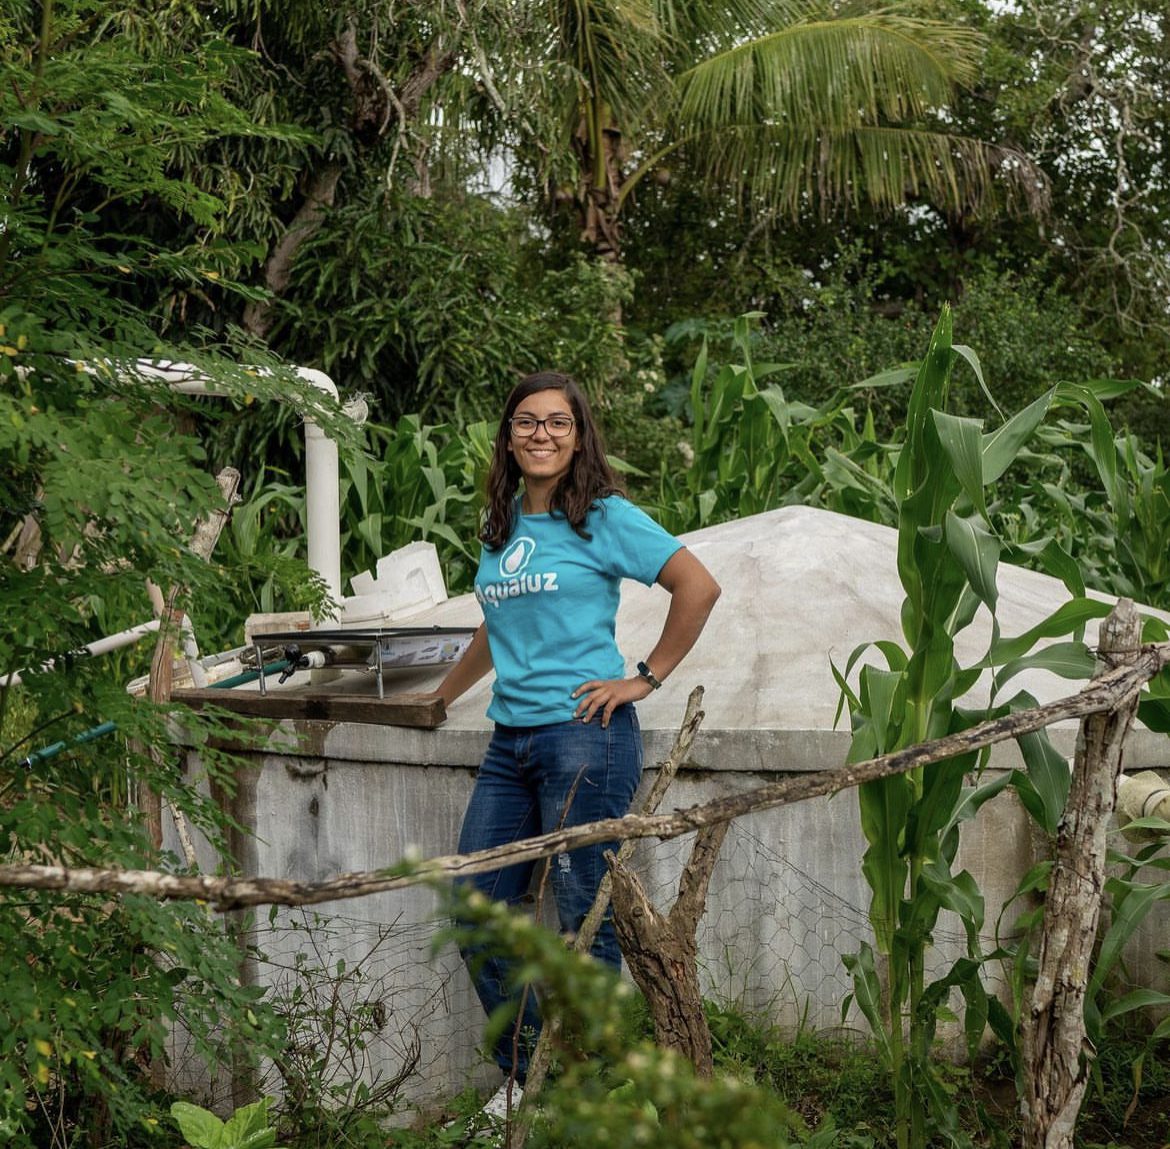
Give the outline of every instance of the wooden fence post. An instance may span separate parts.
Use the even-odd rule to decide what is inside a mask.
[[[1083,718],[1077,742],[1070,793],[1057,836],[1055,857],[1047,894],[1038,958],[1038,975],[1021,1026],[1023,1085],[1021,1103],[1025,1149],[1072,1149],[1074,1130],[1087,1082],[1092,1051],[1087,1042],[1083,1011],[1105,880],[1107,832],[1114,810],[1123,745],[1137,709],[1140,686],[1110,709]],[[1100,628],[1096,677],[1136,658],[1140,644],[1140,621],[1132,601],[1122,598]]]
[[[651,903],[634,871],[608,854],[613,882],[612,898],[616,931],[632,976],[646,998],[651,1013],[657,1045],[674,1050],[691,1061],[700,1077],[713,1076],[712,1039],[703,1006],[697,966],[697,925],[705,909],[710,878],[730,821],[703,827],[696,836],[692,852],[681,879],[679,897],[665,916]]]
[[[161,624],[152,658],[148,687],[149,700],[157,704],[171,701],[173,663],[176,653],[176,643],[180,636],[184,612],[175,605],[182,588],[174,587],[166,597],[160,613]],[[225,505],[197,523],[188,548],[199,558],[207,562],[230,515],[241,477],[240,472],[231,467],[224,467],[215,478]],[[142,786],[139,793],[138,804],[143,816],[145,829],[155,850],[161,849],[163,838],[161,796],[148,787]],[[188,865],[194,869],[194,847],[184,819],[175,808],[171,807]],[[148,753],[157,764],[161,761],[158,748],[148,748]]]

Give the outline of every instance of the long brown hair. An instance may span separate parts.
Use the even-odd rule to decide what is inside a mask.
[[[489,550],[497,550],[505,544],[514,526],[516,497],[522,475],[514,454],[508,450],[511,418],[520,403],[538,391],[557,390],[566,396],[575,422],[578,446],[568,470],[553,492],[550,501],[550,513],[563,515],[578,535],[588,540],[591,536],[584,528],[586,515],[599,499],[615,494],[624,495],[624,490],[606,458],[603,438],[595,422],[586,397],[572,376],[557,372],[545,371],[526,376],[517,383],[506,401],[496,437],[487,483],[485,516],[480,539]]]

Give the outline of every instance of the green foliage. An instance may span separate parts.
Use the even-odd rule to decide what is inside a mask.
[[[1056,388],[988,434],[978,422],[946,413],[952,363],[962,354],[983,381],[978,361],[969,350],[951,347],[951,317],[945,310],[915,381],[893,483],[899,510],[898,571],[905,593],[901,619],[907,649],[888,642],[875,644],[886,666],[861,664],[856,691],[848,679],[866,648],[857,649],[837,677],[850,709],[853,731],[849,760],[858,761],[960,730],[984,715],[960,710],[957,703],[990,668],[996,694],[1022,669],[1041,666],[1070,677],[1088,676],[1093,660],[1078,639],[1028,654],[1037,639],[1065,634],[1108,609],[1098,602],[1077,598],[1025,636],[1002,638],[996,621],[997,569],[1004,548],[988,519],[989,488],[1006,473],[1057,398],[1099,405],[1084,388],[1071,395]],[[869,1021],[894,1080],[899,1146],[922,1145],[931,1134],[961,1144],[950,1100],[930,1058],[935,1027],[953,990],[965,999],[964,1033],[973,1053],[995,1008],[981,983],[978,936],[983,922],[983,897],[968,873],[952,873],[961,825],[1010,780],[1008,776],[965,790],[963,776],[977,764],[973,753],[862,786],[859,795],[862,828],[868,843],[862,870],[873,892],[870,916],[877,952],[887,960],[884,978],[868,944],[845,959],[854,979],[853,1001]],[[1053,831],[1067,791],[1069,773],[1042,733],[1018,740],[1029,772],[1017,781],[1025,804]],[[944,908],[957,914],[967,931],[968,951],[936,982],[926,984],[924,959],[938,915]],[[992,640],[981,664],[964,669],[955,658],[954,640],[983,607],[992,617]],[[1021,691],[1007,705],[1008,709],[1034,703]]]
[[[829,9],[801,2],[772,7],[738,2],[725,5],[676,4],[662,10],[646,2],[617,10],[603,3],[559,5],[541,14],[535,36],[514,49],[512,68],[526,79],[525,135],[538,137],[517,156],[531,186],[574,208],[573,230],[599,257],[621,257],[621,216],[632,214],[640,185],[680,154],[705,184],[721,186],[740,207],[749,202],[765,220],[842,206],[901,204],[910,193],[962,212],[990,201],[990,149],[974,140],[947,134],[934,113],[948,104],[954,86],[974,76],[982,39],[970,26],[902,11]],[[1027,161],[1015,156],[1016,163],[998,165],[997,184],[1025,188]]]
[[[372,568],[379,557],[416,539],[435,542],[450,590],[469,590],[478,560],[478,532],[483,493],[494,440],[495,425],[478,421],[460,429],[450,425],[427,426],[416,416],[404,416],[395,427],[370,427],[370,454],[348,456],[344,462],[342,522],[342,544],[356,571]]]
[[[230,580],[231,596],[201,597],[197,607],[198,632],[231,647],[243,641],[241,624],[246,614],[301,610],[319,613],[328,591],[319,575],[306,569],[304,557],[306,530],[305,492],[303,485],[269,481],[261,470],[253,494],[233,509],[232,517],[217,546],[217,562]]]
[[[779,383],[761,386],[760,380],[784,371],[786,364],[754,364],[750,322],[759,316],[745,315],[734,321],[732,346],[741,362],[710,369],[705,337],[692,371],[689,404],[691,426],[682,473],[665,460],[660,470],[657,510],[665,527],[678,532],[793,503],[822,505],[882,521],[892,517],[892,500],[880,473],[887,448],[877,442],[871,419],[858,431],[845,392],[838,392],[820,409],[788,400]]]
[[[771,1094],[732,1076],[719,1074],[709,1082],[696,1077],[690,1064],[644,1040],[631,1040],[623,1010],[635,991],[605,966],[566,947],[561,937],[506,907],[474,894],[460,898],[453,913],[463,925],[462,941],[507,955],[516,961],[521,977],[537,986],[545,1018],[556,1016],[562,1024],[557,1056],[561,1071],[541,1094],[540,1107],[528,1144],[535,1148],[606,1145],[696,1149],[713,1147],[782,1146],[803,1143],[809,1134],[804,1122]]]
[[[8,891],[0,900],[0,944],[6,957],[0,988],[0,1106],[13,1147],[49,1144],[133,1144],[159,1125],[159,1101],[151,1084],[151,1068],[166,1062],[172,1025],[189,1035],[191,1054],[210,1066],[230,1062],[239,1041],[256,1052],[280,1046],[280,1030],[257,990],[238,984],[240,953],[224,932],[221,920],[198,903],[165,903],[149,897],[70,897],[51,893]],[[35,773],[15,763],[17,747],[5,744],[0,755],[0,832],[14,859],[54,860],[61,865],[135,868],[176,862],[153,857],[138,819],[124,804],[128,782],[160,792],[213,842],[222,839],[222,815],[187,786],[170,763],[136,753],[119,739],[107,738],[37,764]],[[123,732],[146,745],[167,745],[163,714],[131,701],[117,684],[101,684],[98,670],[86,667],[70,675],[78,702],[101,703]],[[230,766],[211,753],[206,758],[220,786],[231,786]],[[54,728],[79,729],[87,720],[71,707]],[[192,737],[226,733],[215,724]]]
[[[78,864],[175,864],[150,853],[129,800],[143,786],[164,794],[214,841],[224,826],[169,764],[163,715],[124,696],[125,667],[75,654],[87,641],[144,617],[143,579],[180,588],[205,641],[236,633],[243,603],[269,610],[321,601],[297,556],[304,508],[287,437],[306,410],[342,434],[343,421],[303,392],[282,409],[251,402],[295,390],[293,380],[234,366],[224,348],[271,369],[261,345],[232,326],[239,310],[263,294],[246,283],[326,174],[338,181],[320,230],[299,254],[271,336],[281,348],[375,394],[387,423],[345,456],[343,527],[352,570],[413,537],[437,541],[454,590],[468,584],[490,415],[517,372],[549,364],[573,371],[614,414],[637,409],[636,359],[613,319],[630,301],[629,279],[579,259],[552,266],[542,220],[447,189],[431,199],[397,192],[407,160],[422,189],[431,144],[466,175],[466,126],[491,120],[480,32],[506,33],[514,14],[497,8],[442,10],[362,27],[365,74],[400,92],[437,34],[462,51],[451,77],[466,117],[422,100],[423,111],[370,142],[359,132],[357,87],[336,63],[348,13],[316,5],[140,6],[64,0],[6,10],[0,26],[9,82],[0,89],[0,180],[6,205],[0,262],[0,674],[27,670],[25,686],[0,692],[0,834],[14,857]],[[971,722],[955,705],[972,673],[991,671],[998,702],[1016,673],[1032,665],[1083,673],[1086,583],[1166,604],[1168,495],[1163,455],[1108,428],[1102,386],[1051,389],[1051,380],[1111,374],[1112,358],[1079,330],[1077,300],[1045,288],[1072,266],[1098,315],[1113,287],[1157,282],[1161,184],[1137,133],[1124,141],[1145,200],[1112,245],[1103,243],[1115,201],[1072,112],[1063,155],[1078,158],[1061,194],[1097,212],[1047,263],[987,249],[972,221],[906,214],[860,256],[831,252],[811,225],[784,239],[801,258],[771,259],[734,238],[735,202],[696,220],[657,280],[695,277],[775,316],[762,337],[730,320],[731,362],[690,372],[661,436],[687,433],[694,464],[655,474],[664,518],[679,531],[799,498],[900,525],[908,650],[884,646],[850,695],[859,755]],[[160,1119],[148,1077],[177,1018],[209,1061],[278,1047],[279,1024],[232,976],[233,951],[204,907],[8,893],[1,899],[0,1120],[10,1143],[136,1144]],[[966,995],[971,1035],[996,1006],[980,996],[974,955],[926,986],[918,955],[940,908],[956,908],[974,932],[979,893],[951,870],[959,824],[990,791],[963,792],[956,763],[866,795],[875,935],[902,963],[883,987],[871,953],[855,957],[856,992],[889,1058],[903,1057],[895,1085],[937,1117],[951,1093],[927,1065],[934,1024],[953,989]],[[605,1022],[573,1008],[617,997],[590,969],[559,965],[561,950],[502,924],[543,970],[574,1047],[547,1139],[588,1144],[599,1119],[610,1142],[776,1137],[813,1138],[790,1114],[746,1087],[696,1083],[671,1058],[622,1044]],[[201,445],[168,413],[178,405],[163,384],[129,367],[139,357],[191,361],[236,398],[214,448],[245,468],[252,496],[223,540],[220,570],[193,561],[182,544],[217,500]],[[998,636],[979,667],[957,667],[951,641],[980,601],[993,607],[999,541],[1068,582],[1075,601],[1026,636]],[[965,375],[946,403],[942,342],[924,366],[905,447],[893,435],[908,373],[875,371],[914,356],[938,299],[965,287],[958,308],[1015,419],[989,435],[966,418],[987,412],[982,385]],[[1162,889],[1133,870],[1114,882],[1116,932],[1104,938],[1093,1000],[1103,1028],[1137,1002],[1107,997],[1121,941]],[[1018,792],[1043,827],[1056,827],[1068,774],[1042,739],[1028,738]],[[1064,56],[1020,102],[1044,117],[1089,105],[1098,125],[1129,104],[1051,100],[1071,73]],[[519,170],[546,169],[531,139],[578,120],[550,114],[547,101],[532,130],[521,115],[483,137],[517,147]],[[504,94],[577,94],[577,71],[502,67]],[[18,763],[43,740],[69,741],[103,719],[117,721],[118,737],[74,747],[32,771]],[[1140,23],[1140,112],[1156,105],[1152,45]],[[882,992],[914,1016],[909,1050],[882,1015]],[[40,531],[39,562],[16,564],[16,530]],[[1156,339],[1115,349],[1124,362],[1158,363]],[[1166,721],[1167,675],[1142,710]],[[658,42],[636,61],[663,80]],[[620,114],[663,110],[633,98],[610,104]],[[648,71],[637,68],[615,77],[636,96]],[[1141,300],[1120,321],[1162,322]],[[922,239],[946,229],[950,243],[924,256]],[[687,83],[715,93],[722,78],[708,70]],[[1090,250],[1125,254],[1116,266],[1084,261]],[[230,786],[230,768],[206,754],[217,785]],[[1031,650],[1039,639],[1063,640],[1041,660]],[[1109,65],[1124,59],[1111,23]],[[1031,50],[1057,44],[1045,23]],[[982,244],[993,271],[968,258]],[[681,49],[716,41],[675,36]],[[646,448],[633,423],[621,434]]]
[[[1084,1013],[1086,1036],[1094,1051],[1104,1051],[1107,1059],[1102,1064],[1094,1054],[1088,1068],[1105,1109],[1121,1114],[1125,1107],[1116,1105],[1118,1052],[1125,1051],[1130,1110],[1142,1090],[1148,1070],[1152,1080],[1160,1076],[1151,1054],[1162,1047],[1170,1031],[1170,1019],[1156,1017],[1170,1002],[1170,995],[1152,986],[1134,986],[1125,973],[1125,948],[1158,905],[1170,898],[1170,883],[1164,878],[1170,866],[1165,847],[1170,824],[1153,816],[1127,822],[1125,836],[1142,843],[1129,851],[1111,847],[1108,853],[1109,872],[1104,886],[1108,910],[1103,916],[1085,996]],[[1013,963],[1012,985],[1017,1013],[1022,1008],[1029,974],[1035,974],[1032,953],[1045,908],[1041,903],[1019,915],[1012,927],[1019,940],[1004,948]],[[1047,894],[1052,863],[1044,860],[1022,879],[1015,897]]]
[[[371,203],[353,203],[336,212],[299,256],[275,336],[294,360],[316,361],[350,387],[371,393],[382,416],[394,420],[407,412],[444,417],[458,411],[470,419],[495,414],[518,376],[552,365],[573,375],[594,395],[625,366],[620,327],[612,318],[630,291],[628,276],[574,257],[561,269],[542,265],[518,215],[464,196],[451,200],[377,196]]]
[[[215,354],[221,347],[204,336],[202,347],[164,343],[140,299],[176,283],[213,283],[230,290],[223,261],[228,244],[217,242],[230,206],[185,176],[175,161],[184,151],[234,134],[280,136],[279,129],[255,124],[229,98],[234,76],[253,56],[194,30],[190,40],[177,39],[161,13],[134,23],[116,4],[62,4],[21,15],[9,83],[0,94],[0,120],[4,125],[0,172],[7,212],[0,248],[0,455],[0,533],[11,549],[13,529],[27,514],[40,530],[40,565],[20,572],[5,560],[0,575],[6,617],[22,621],[0,638],[0,663],[6,673],[76,649],[100,627],[111,631],[141,620],[143,575],[161,584],[207,591],[210,576],[184,551],[194,523],[219,501],[198,442],[176,432],[176,408],[198,409],[171,396],[164,382],[132,367],[139,358],[193,363],[212,384],[238,397],[283,395],[335,433],[344,434],[344,422],[310,389],[257,354],[266,371],[248,370]],[[203,229],[205,244],[172,248],[151,230],[122,228],[129,217],[147,215],[171,225],[173,241],[188,227]]]
[[[1003,508],[1004,519],[1014,513],[1020,517],[1007,528],[1019,532],[1020,541],[1036,549],[1038,507],[1044,507],[1043,534],[1053,538],[1074,558],[1086,586],[1160,607],[1170,604],[1170,476],[1160,446],[1151,456],[1132,433],[1115,434],[1098,396],[1103,387],[1088,385],[1079,388],[1065,387],[1056,393],[1065,406],[1077,405],[1090,422],[1060,417],[1039,434],[1048,467],[1036,467],[1012,506]]]
[[[1168,184],[1158,157],[1164,152],[1168,72],[1160,6],[1147,0],[1127,0],[1104,9],[1057,0],[1040,8],[995,6],[966,0],[928,0],[914,10],[980,30],[988,36],[977,79],[952,101],[947,128],[971,138],[1008,142],[1033,158],[1051,192],[1053,211],[1041,216],[950,214],[923,206],[878,214],[861,208],[827,223],[807,211],[796,221],[749,214],[724,185],[706,192],[695,169],[674,155],[659,187],[643,181],[636,215],[630,216],[625,245],[629,266],[642,276],[631,320],[655,330],[685,315],[715,319],[749,309],[765,309],[783,341],[776,350],[760,350],[758,358],[834,365],[815,393],[793,383],[789,392],[816,404],[838,384],[918,354],[913,347],[882,355],[881,342],[906,340],[924,346],[940,306],[950,301],[969,343],[978,347],[1004,409],[1017,410],[1052,380],[1124,374],[1165,383]],[[1166,441],[1169,411],[1164,397],[1133,394],[1120,405],[1121,420],[1149,442]],[[842,247],[865,253],[844,282],[857,281],[857,293],[833,299]],[[964,407],[966,382],[959,378],[953,398],[960,413],[983,414]],[[1037,375],[1027,367],[1047,357],[1052,368]],[[823,304],[834,312],[821,323],[815,313]],[[872,351],[877,364],[859,362]]]
[[[38,313],[54,315],[62,331],[84,327],[112,343],[156,341],[140,302],[180,281],[189,291],[231,283],[231,275],[247,260],[222,233],[228,204],[179,170],[178,157],[223,138],[290,135],[251,118],[230,99],[233,78],[255,57],[194,26],[184,26],[160,12],[145,14],[128,34],[129,13],[107,0],[86,4],[66,1],[36,9],[7,8],[13,40],[6,62],[9,82],[0,96],[0,172],[8,213],[0,247],[0,304],[36,296]],[[189,243],[189,228],[201,234],[202,244]],[[155,217],[155,227],[141,226],[146,215]]]
[[[469,591],[478,561],[478,533],[483,494],[495,433],[493,423],[427,424],[417,415],[405,415],[393,426],[370,423],[364,429],[365,445],[340,452],[340,533],[343,583],[354,574],[373,568],[379,558],[413,541],[430,541],[436,546],[448,589],[453,593]],[[220,613],[208,615],[215,631],[237,641],[242,610],[310,609],[320,601],[320,590],[306,577],[300,560],[305,534],[305,497],[302,487],[261,474],[246,502],[236,508],[219,550],[225,566],[233,572],[235,594]]]
[[[896,522],[893,482],[900,437],[879,438],[871,411],[862,417],[855,408],[866,397],[893,392],[914,375],[914,366],[886,370],[836,392],[819,408],[788,399],[787,378],[800,365],[757,362],[758,351],[768,342],[754,333],[752,316],[741,316],[729,330],[733,361],[712,366],[708,358],[708,332],[701,327],[676,327],[673,340],[703,334],[685,402],[658,388],[662,377],[654,344],[629,383],[602,395],[601,413],[617,430],[610,438],[637,461],[646,461],[647,442],[657,443],[658,474],[648,476],[626,463],[635,490],[671,529],[679,532],[798,501],[889,524]],[[1093,382],[1048,387],[998,439],[1014,442],[1013,453],[997,463],[995,496],[987,499],[989,522],[1011,548],[1011,556],[1063,578],[1078,596],[1085,585],[1157,604],[1167,601],[1165,464],[1146,455],[1132,436],[1113,437],[1102,403],[1131,391],[1133,383]],[[364,570],[385,552],[419,536],[437,542],[452,590],[469,586],[491,427],[481,422],[430,425],[410,415],[393,427],[370,425],[368,451],[344,455],[342,527],[348,571]],[[292,551],[303,532],[301,494],[287,483],[268,482],[237,512],[230,542],[233,560],[245,567],[255,552]],[[670,404],[679,413],[648,427],[649,412]],[[1090,423],[1044,417],[1071,409],[1089,415]],[[980,368],[969,388],[989,406]],[[256,600],[259,609],[272,609],[271,583]],[[1026,449],[1011,436],[1034,432],[1036,447]],[[1101,475],[1101,486],[1088,484],[1091,467]]]
[[[752,353],[758,361],[784,362],[784,391],[811,405],[825,405],[841,391],[852,386],[855,405],[870,409],[881,437],[895,433],[903,418],[911,380],[885,381],[884,373],[896,364],[918,360],[929,339],[940,307],[949,301],[967,343],[978,348],[986,377],[995,380],[995,398],[1004,411],[1022,408],[1057,381],[1106,377],[1116,370],[1111,357],[1078,327],[1076,304],[1053,286],[1051,271],[1042,264],[1019,271],[1003,269],[984,259],[963,268],[961,284],[931,283],[929,273],[912,262],[926,257],[920,246],[907,243],[893,258],[869,239],[815,249],[815,259],[779,250],[750,259],[739,253],[743,266],[727,268],[722,276],[729,298],[721,301],[725,307],[747,307],[748,301],[767,314],[752,337]],[[675,353],[670,362],[675,370],[678,355],[694,354],[696,338],[703,333],[721,350],[732,334],[730,321],[711,318],[676,322],[668,337]],[[951,383],[950,404],[955,413],[983,418],[995,413],[973,374],[962,374]]]
[[[1141,1032],[1116,1031],[1098,1047],[1093,1069],[1093,1077],[1077,1129],[1078,1138],[1086,1145],[1110,1143],[1159,1148],[1165,1140],[1164,1110],[1170,1090],[1168,1077],[1165,1040],[1151,1041]]]
[[[516,213],[467,196],[427,199],[382,193],[338,207],[299,252],[286,293],[274,310],[273,344],[294,361],[319,364],[347,390],[367,396],[377,421],[392,427],[409,413],[424,423],[460,425],[496,417],[506,395],[521,374],[554,366],[577,377],[596,400],[627,369],[626,348],[614,315],[630,291],[629,276],[573,256],[558,268],[543,256]],[[222,420],[206,436],[214,461],[239,467],[258,493],[263,471],[294,472],[300,452],[300,432],[286,410],[255,404]]]
[[[722,1071],[771,1089],[810,1125],[829,1123],[841,1130],[849,1130],[855,1138],[868,1133],[877,1144],[888,1142],[893,1134],[893,1123],[883,1117],[891,1112],[892,1098],[889,1076],[867,1044],[803,1029],[793,1034],[782,1032],[768,1017],[746,1014],[733,1006],[705,1002],[716,1066]]]
[[[237,1109],[226,1122],[204,1109],[186,1102],[175,1102],[171,1107],[171,1114],[191,1149],[276,1149],[276,1132],[268,1126],[270,1098],[265,1098],[257,1102]]]
[[[134,802],[144,790],[161,795],[215,846],[224,840],[225,818],[198,790],[202,780],[230,792],[234,770],[210,744],[227,733],[216,721],[167,712],[126,695],[127,663],[80,654],[87,642],[150,616],[144,581],[179,590],[179,605],[199,615],[199,603],[222,597],[222,574],[186,549],[194,524],[222,505],[198,440],[178,430],[176,408],[196,409],[138,363],[143,358],[193,363],[209,382],[235,396],[291,394],[298,408],[337,431],[342,422],[318,396],[258,356],[263,371],[226,361],[213,346],[167,344],[135,298],[177,283],[224,282],[217,232],[228,209],[223,201],[178,173],[176,156],[215,138],[265,132],[230,101],[231,72],[253,58],[201,33],[183,41],[161,10],[141,17],[102,2],[6,10],[8,82],[0,93],[0,177],[6,208],[0,265],[0,677],[21,671],[23,684],[0,689],[0,838],[10,859],[78,867],[175,867],[150,846]],[[0,1119],[12,1146],[138,1144],[158,1131],[161,1111],[153,1083],[173,1025],[189,1032],[193,1054],[214,1066],[279,1046],[279,1027],[254,990],[238,985],[239,953],[206,907],[136,897],[107,898],[9,891],[0,898]],[[175,736],[200,744],[206,778],[183,779],[176,765]],[[194,248],[167,247],[166,226],[199,229],[207,243]],[[67,742],[65,751],[27,767],[23,761],[44,742]],[[117,726],[114,737],[78,739],[99,724]],[[158,229],[122,227],[132,218],[154,220]]]
[[[998,10],[989,22],[997,49],[982,83],[960,114],[965,120],[995,118],[1038,159],[1052,187],[1052,225],[1039,233],[1024,225],[1001,237],[1016,251],[1047,248],[1082,317],[1078,325],[1112,349],[1127,374],[1164,378],[1168,329],[1164,304],[1170,275],[1166,254],[1168,183],[1160,160],[1165,144],[1165,111],[1168,100],[1166,46],[1161,5],[1144,0],[1129,0],[1093,9],[1058,0],[1037,10]],[[1164,400],[1159,420],[1164,439],[1167,425]],[[1091,58],[1091,80],[1082,70]],[[1146,416],[1159,414],[1147,405]]]

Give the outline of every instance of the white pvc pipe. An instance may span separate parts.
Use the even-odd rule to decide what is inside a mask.
[[[306,541],[308,565],[322,577],[333,600],[341,600],[341,588],[339,462],[337,446],[312,419],[305,418],[306,493]],[[173,390],[186,394],[227,395],[224,390],[216,388],[204,373],[192,365],[179,363],[159,363],[141,360],[135,366],[141,374],[165,380]],[[295,372],[300,379],[339,400],[337,388],[328,375],[315,369],[296,366]]]
[[[134,644],[150,634],[156,633],[160,628],[160,620],[153,619],[147,622],[123,631],[117,634],[104,637],[86,645],[82,649],[92,655],[99,655]]]
[[[305,420],[307,562],[325,581],[331,598],[339,602],[341,598],[340,510],[339,463],[337,444],[312,420]],[[324,373],[307,368],[296,368],[298,376],[311,384],[329,392],[337,399],[336,386]]]
[[[158,632],[161,620],[155,619],[115,634],[104,637],[87,644],[79,650],[76,654],[101,655],[133,644],[150,634]],[[8,687],[20,685],[22,680],[21,675],[25,671],[12,673],[0,680],[0,687]],[[42,671],[51,670],[55,664],[55,659],[42,664]]]

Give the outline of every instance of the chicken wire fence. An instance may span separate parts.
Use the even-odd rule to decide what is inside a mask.
[[[251,973],[286,1020],[288,1040],[282,1060],[261,1065],[259,1091],[293,1100],[306,1093],[335,1105],[372,1106],[389,1102],[440,1103],[470,1084],[485,1085],[493,1073],[478,1048],[485,1020],[443,916],[439,895],[423,886],[310,909],[284,909],[255,919],[249,939],[259,955]],[[841,959],[872,938],[858,850],[829,847],[837,865],[816,868],[808,850],[823,859],[826,845],[799,816],[789,842],[760,830],[786,813],[782,810],[739,818],[730,827],[714,870],[697,937],[703,995],[792,1032],[802,1028],[859,1035],[865,1024],[840,1012],[852,986]],[[693,834],[669,841],[644,840],[638,844],[632,864],[652,901],[665,913],[673,905]],[[212,1067],[211,1078],[176,1039],[174,1076],[216,1104],[231,1098],[231,1066]],[[935,932],[935,966],[965,951],[966,937],[958,923],[947,930],[945,920]]]

